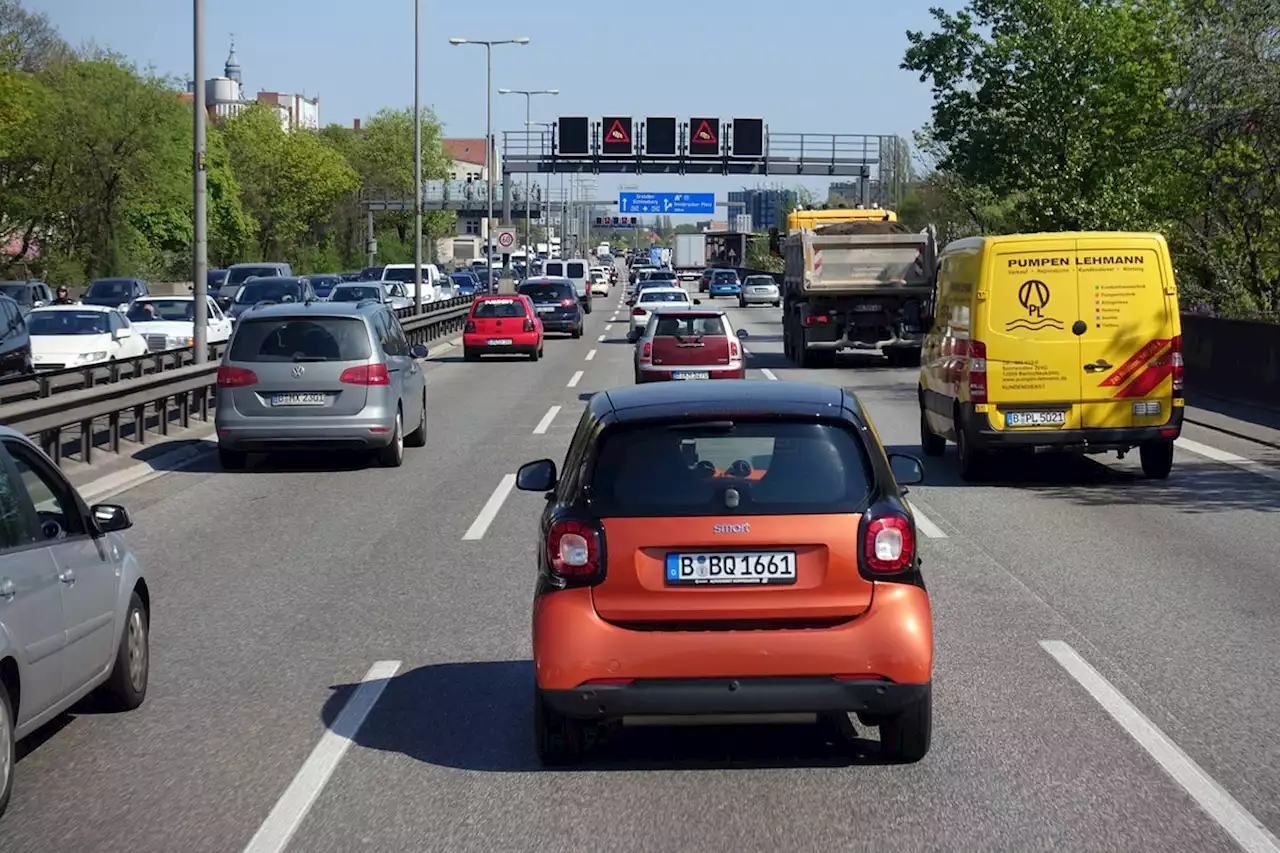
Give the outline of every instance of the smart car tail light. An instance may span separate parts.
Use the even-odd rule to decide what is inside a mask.
[[[866,568],[874,574],[895,574],[909,569],[913,566],[915,558],[915,532],[910,519],[903,515],[894,513],[873,519],[866,525],[863,546],[863,557]]]
[[[582,583],[600,575],[603,567],[603,542],[601,529],[592,523],[579,520],[558,520],[552,524],[546,539],[546,551],[548,566],[553,575],[565,581]]]

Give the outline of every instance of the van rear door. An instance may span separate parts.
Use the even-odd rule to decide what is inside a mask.
[[[986,348],[988,402],[993,406],[988,418],[995,429],[1072,428],[1080,426],[1076,404],[1081,392],[1080,340],[1071,329],[1079,318],[1078,285],[1074,262],[1075,242],[1074,238],[1039,238],[1013,242],[997,242],[985,286],[978,289],[978,310],[986,314],[985,328],[978,332]]]
[[[1100,236],[1078,238],[1076,256],[1079,283],[1080,315],[1089,327],[1080,338],[1083,385],[1082,400],[1083,427],[1108,428],[1162,425],[1171,417],[1173,366],[1170,352],[1176,331],[1177,297],[1164,240],[1156,235]]]

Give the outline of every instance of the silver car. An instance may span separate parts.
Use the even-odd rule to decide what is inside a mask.
[[[60,470],[25,435],[0,426],[0,815],[4,812],[13,790],[17,741],[57,717],[94,690],[115,709],[132,710],[144,703],[149,679],[149,635],[151,596],[138,561],[119,533],[133,525],[127,510],[117,505],[102,504],[89,508]]]
[[[268,305],[252,309],[241,316],[218,371],[215,416],[221,466],[229,471],[243,469],[251,452],[366,450],[375,452],[381,465],[395,467],[402,465],[405,446],[422,447],[426,442],[426,380],[418,361],[428,355],[425,345],[411,345],[396,315],[383,303],[370,300],[356,303],[318,302]]]
[[[780,289],[775,279],[768,275],[748,275],[742,285],[739,297],[739,307],[761,304],[770,304],[777,308],[781,306],[781,296]]]

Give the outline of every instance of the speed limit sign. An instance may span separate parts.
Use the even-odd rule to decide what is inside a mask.
[[[504,251],[509,251],[516,245],[517,234],[516,229],[504,228],[496,230],[496,241],[499,248]]]

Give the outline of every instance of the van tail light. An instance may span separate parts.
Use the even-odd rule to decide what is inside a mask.
[[[236,367],[220,366],[217,371],[216,383],[218,387],[245,387],[257,384],[258,378],[252,370]]]
[[[464,329],[464,333],[471,334],[476,333],[477,329],[475,321],[469,319],[466,323]]]
[[[640,357],[640,361],[652,361],[652,342],[645,342],[643,345]]]
[[[987,402],[987,353],[985,343],[971,340],[967,344],[969,402],[973,403],[982,404]]]
[[[1170,356],[1172,368],[1172,388],[1174,397],[1182,397],[1184,386],[1184,363],[1182,351],[1182,339],[1180,335],[1173,338]]]
[[[642,316],[646,313],[644,309],[639,307],[633,308],[632,315],[635,316]]]
[[[385,386],[390,384],[389,373],[386,364],[374,364],[348,368],[339,375],[339,383],[344,384],[371,386]]]
[[[603,532],[597,525],[583,520],[563,519],[553,522],[546,538],[546,553],[548,566],[554,577],[568,583],[581,585],[600,579],[604,565],[603,550]]]
[[[534,321],[530,318],[525,318],[523,325],[523,332],[532,332],[535,330]]]
[[[911,569],[914,565],[916,553],[915,531],[910,519],[902,514],[894,512],[873,519],[865,525],[863,544],[863,565],[873,575],[884,575],[900,573]]]

